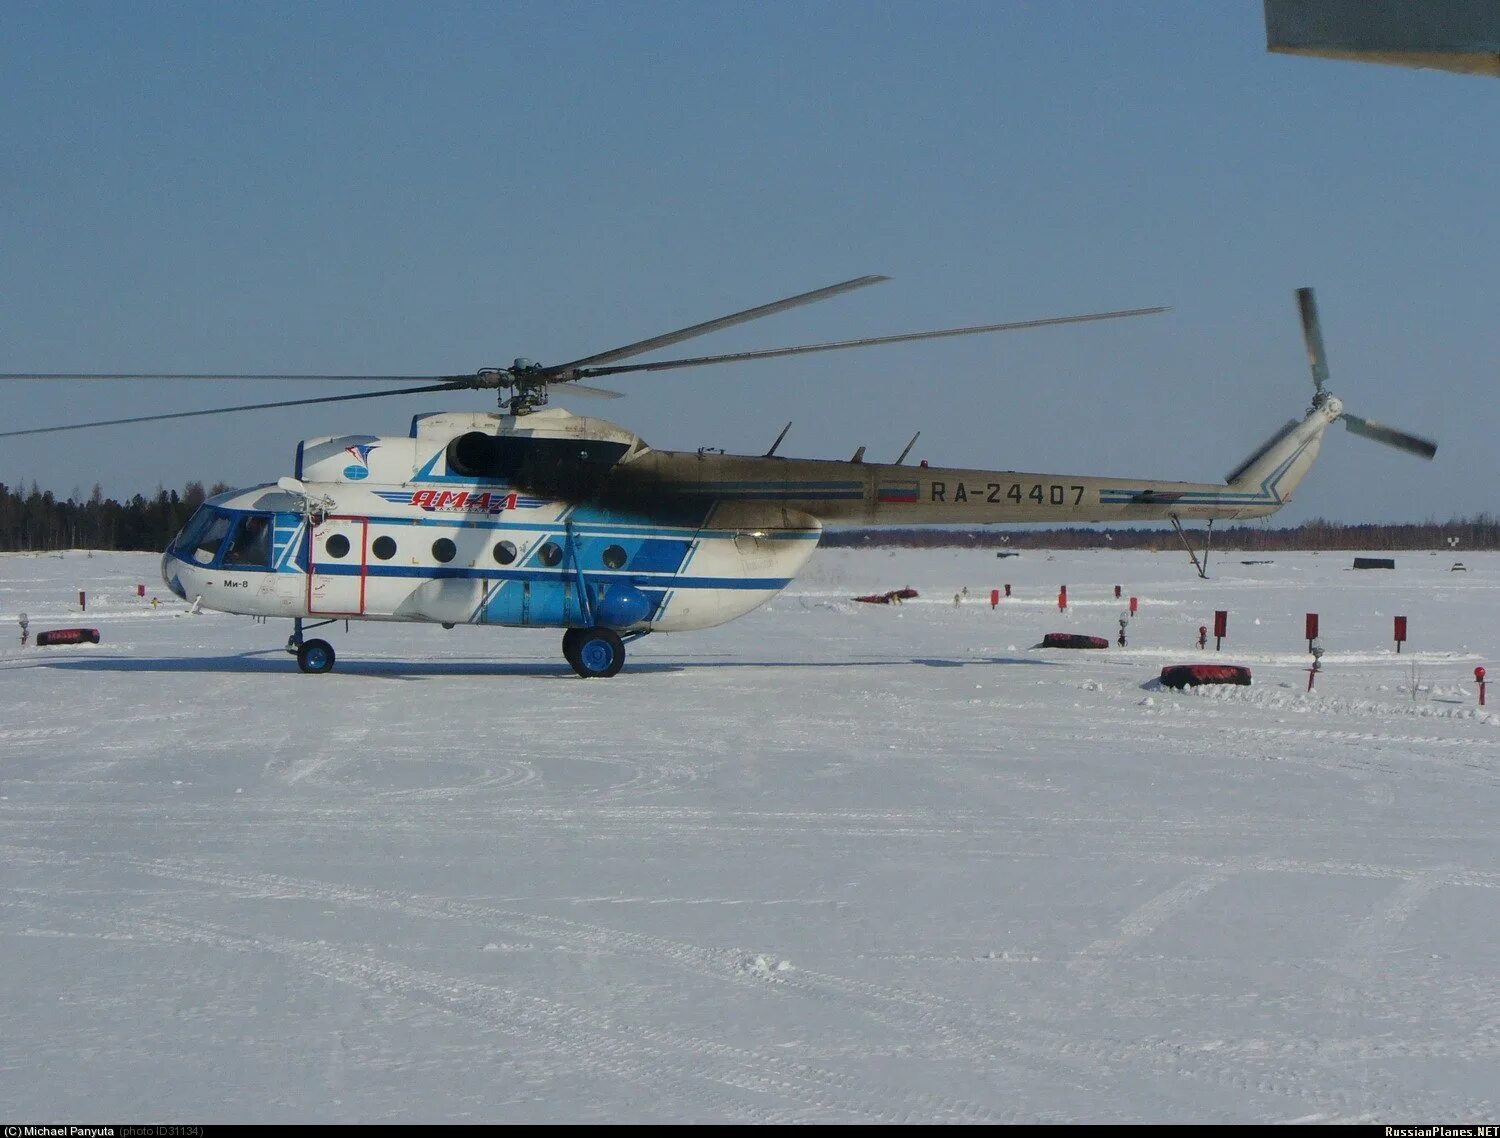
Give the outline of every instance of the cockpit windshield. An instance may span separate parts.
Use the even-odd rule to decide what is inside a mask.
[[[201,565],[210,565],[216,560],[224,537],[228,534],[232,519],[228,514],[212,512],[207,523],[192,542],[183,541],[180,547],[189,559]]]
[[[171,550],[176,556],[203,567],[270,570],[273,566],[274,515],[267,513],[250,513],[227,510],[206,504],[196,512],[172,544]]]
[[[171,548],[175,551],[180,551],[185,557],[188,551],[194,549],[201,537],[215,517],[215,510],[209,506],[201,506],[192,516],[186,525],[173,541]]]

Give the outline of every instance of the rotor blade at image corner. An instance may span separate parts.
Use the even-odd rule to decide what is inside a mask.
[[[112,380],[186,380],[209,381],[314,381],[430,383],[459,381],[471,377],[456,375],[344,375],[322,374],[254,374],[145,372],[147,373],[0,373],[0,380],[50,380],[73,381]]]
[[[1314,291],[1311,287],[1298,288],[1296,294],[1308,359],[1315,385],[1320,390],[1329,378],[1329,374]]]
[[[386,390],[345,395],[289,400],[133,417],[0,432],[0,438],[42,434],[99,427],[124,425],[259,410],[438,392],[464,390],[466,385],[459,383],[445,383],[394,390]]]
[[[706,334],[889,280],[884,275],[867,275],[803,293],[585,357],[545,369],[553,376],[568,376],[587,366],[607,363],[661,348]]]
[[[1350,432],[1430,460],[1435,456],[1437,449],[1436,443],[1418,436],[1369,420],[1345,412],[1341,417]]]
[[[824,343],[628,365],[578,369],[579,376],[592,377],[635,372],[656,371],[771,358],[960,336],[1090,322],[1155,314],[1170,311],[1166,306],[1145,308],[958,328]]]

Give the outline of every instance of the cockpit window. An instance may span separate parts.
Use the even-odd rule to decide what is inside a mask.
[[[242,518],[226,553],[224,560],[226,566],[231,565],[246,568],[267,569],[271,566],[272,543],[271,518],[265,515],[250,515]]]
[[[185,552],[193,549],[215,515],[213,508],[208,506],[201,506],[193,515],[173,543],[174,548]]]
[[[232,519],[230,515],[214,513],[209,522],[192,543],[189,553],[191,559],[201,565],[211,565],[216,558],[224,538],[228,533]],[[182,544],[187,549],[187,541]]]

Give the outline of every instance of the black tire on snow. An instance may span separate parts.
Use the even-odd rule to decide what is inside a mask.
[[[297,663],[300,671],[306,674],[325,674],[333,669],[336,659],[336,654],[331,644],[321,639],[306,640],[298,646],[296,653]]]
[[[618,634],[609,628],[596,627],[588,629],[575,630],[578,634],[573,643],[573,652],[569,662],[580,676],[586,678],[609,678],[615,676],[623,666],[625,658],[624,644]]]

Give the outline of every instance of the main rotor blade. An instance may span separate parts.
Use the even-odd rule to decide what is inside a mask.
[[[1349,431],[1356,434],[1430,460],[1434,458],[1437,448],[1436,443],[1400,430],[1345,412],[1341,417]]]
[[[800,294],[753,308],[562,364],[546,368],[549,378],[569,380],[585,366],[607,363],[668,346],[699,336],[888,280],[884,275],[868,275]]]
[[[0,438],[42,434],[97,427],[131,424],[283,407],[298,406],[414,394],[465,389],[465,385],[458,383],[445,383],[394,390],[386,390],[345,395],[272,402],[108,420],[48,427],[0,432]]]
[[[643,371],[657,371],[730,362],[773,358],[853,348],[959,336],[1138,316],[1169,311],[1166,307],[1147,308],[950,329],[782,348],[769,349],[641,364],[594,368],[579,368],[577,375],[589,377]]]
[[[624,393],[604,388],[578,383],[571,383],[565,391],[569,394],[580,394],[592,397],[611,399],[616,399],[625,397]]]
[[[1321,392],[1329,376],[1314,291],[1311,287],[1298,288],[1296,294],[1306,350],[1316,389]]]
[[[148,373],[0,373],[0,380],[155,380],[294,381],[402,382],[452,382],[473,377],[456,375],[352,375],[173,373],[152,372]]]

